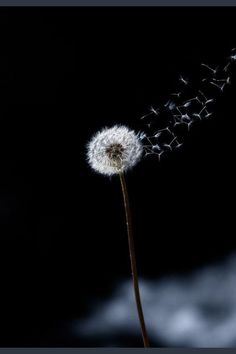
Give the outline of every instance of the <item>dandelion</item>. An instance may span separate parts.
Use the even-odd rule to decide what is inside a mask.
[[[128,239],[129,251],[131,266],[133,285],[135,300],[140,324],[144,346],[145,347],[150,347],[149,343],[143,312],[139,288],[134,241],[132,227],[131,214],[128,193],[124,173],[136,165],[141,158],[143,153],[143,148],[140,136],[125,126],[119,126],[117,125],[111,128],[105,128],[94,136],[89,143],[87,147],[87,157],[89,165],[96,171],[102,174],[110,176],[113,175],[119,175],[123,197],[126,219]]]
[[[109,175],[119,174],[125,172],[133,167],[140,160],[142,153],[142,145],[140,140],[136,133],[125,126],[119,126],[117,125],[111,128],[105,128],[101,131],[96,134],[88,144],[88,161],[91,167],[98,172],[102,174]]]

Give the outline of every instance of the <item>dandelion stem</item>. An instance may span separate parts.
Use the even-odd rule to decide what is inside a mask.
[[[119,173],[122,190],[125,210],[128,238],[129,250],[131,265],[131,269],[133,282],[133,286],[138,315],[141,328],[142,335],[144,346],[145,347],[150,347],[149,341],[146,329],[144,317],[142,307],[140,293],[139,289],[137,269],[135,251],[133,235],[131,218],[131,214],[127,189],[125,178],[123,173]]]

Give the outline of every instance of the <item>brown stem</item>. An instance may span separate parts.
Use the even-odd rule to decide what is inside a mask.
[[[122,190],[124,203],[126,218],[127,230],[128,236],[129,250],[131,265],[134,292],[138,315],[141,328],[142,336],[144,344],[144,347],[150,347],[147,333],[145,323],[142,307],[139,289],[137,269],[135,252],[133,235],[132,228],[131,218],[131,214],[128,195],[126,183],[125,178],[123,173],[119,173]]]

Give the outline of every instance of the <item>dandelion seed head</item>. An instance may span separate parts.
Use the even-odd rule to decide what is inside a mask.
[[[95,134],[87,146],[87,158],[90,166],[99,173],[111,176],[112,175],[127,171],[133,167],[140,159],[142,155],[143,149],[140,137],[132,130],[131,130],[125,126],[114,125],[113,127],[104,129]]]

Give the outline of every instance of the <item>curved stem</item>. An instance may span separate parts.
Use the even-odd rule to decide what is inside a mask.
[[[128,236],[129,250],[131,265],[132,276],[133,282],[133,286],[135,298],[137,309],[139,320],[141,328],[142,336],[144,344],[144,347],[150,347],[147,333],[145,323],[142,307],[140,293],[139,289],[137,269],[135,252],[133,235],[132,228],[131,218],[131,214],[128,195],[126,183],[125,178],[123,173],[119,173],[122,190],[124,203],[126,218],[127,230]]]

